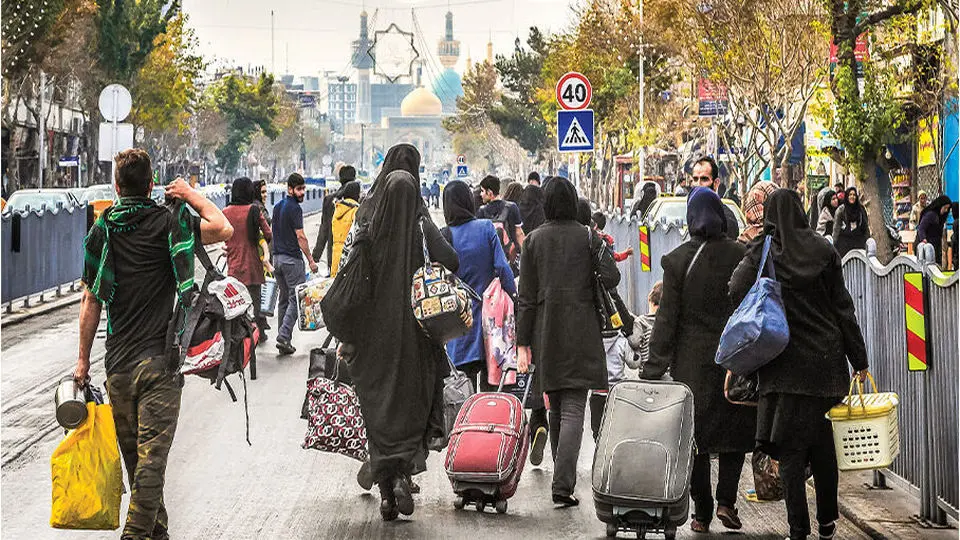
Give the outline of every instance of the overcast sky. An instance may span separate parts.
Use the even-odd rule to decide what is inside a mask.
[[[271,59],[270,10],[274,10],[274,39],[275,71],[281,74],[287,72],[297,75],[315,75],[324,70],[345,71],[350,59],[350,44],[359,34],[359,15],[364,5],[371,17],[377,12],[374,30],[384,30],[393,21],[405,31],[414,31],[411,13],[414,9],[425,39],[434,54],[444,31],[444,16],[448,9],[447,0],[381,0],[377,1],[347,0],[183,0],[183,7],[201,43],[201,51],[206,57],[226,60],[231,65],[265,65],[269,71]],[[468,51],[475,62],[485,56],[487,40],[492,36],[495,54],[507,54],[512,50],[515,37],[526,37],[530,25],[552,32],[569,27],[573,20],[572,6],[579,0],[450,0],[449,9],[454,13],[454,35],[461,43],[461,59],[457,69],[462,71]]]

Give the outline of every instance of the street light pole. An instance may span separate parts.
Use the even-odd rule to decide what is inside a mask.
[[[639,61],[639,106],[640,128],[641,144],[639,148],[639,180],[634,182],[634,198],[636,198],[636,187],[642,187],[645,177],[645,149],[642,138],[644,134],[645,126],[644,116],[645,98],[645,77],[643,47],[642,35],[643,11],[643,0],[639,0],[638,4],[639,8],[640,27],[640,41],[638,49]]]

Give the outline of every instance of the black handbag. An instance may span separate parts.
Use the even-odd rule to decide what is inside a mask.
[[[758,406],[759,398],[759,377],[757,372],[747,376],[739,375],[727,370],[724,385],[724,397],[731,403],[738,405],[750,406],[754,407]]]
[[[605,336],[615,335],[623,326],[623,321],[616,302],[613,296],[603,283],[600,273],[599,268],[604,248],[602,247],[594,255],[592,246],[593,232],[588,228],[588,247],[591,251],[591,257],[594,276],[593,285],[594,302],[601,328],[601,333]]]
[[[366,324],[373,307],[373,287],[371,261],[368,253],[370,240],[367,227],[358,224],[356,235],[347,260],[342,266],[335,279],[319,305],[328,331],[340,341],[346,343],[357,343],[369,329]]]

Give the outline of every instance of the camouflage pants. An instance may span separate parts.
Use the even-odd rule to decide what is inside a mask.
[[[122,538],[133,540],[165,540],[169,537],[167,533],[168,517],[163,501],[163,491],[167,461],[178,420],[182,388],[182,377],[170,375],[165,367],[166,361],[161,355],[140,360],[130,371],[109,374],[106,384],[112,406],[119,446],[128,475],[131,494]]]

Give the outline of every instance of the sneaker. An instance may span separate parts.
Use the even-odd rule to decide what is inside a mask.
[[[701,521],[694,517],[691,521],[690,528],[694,533],[705,534],[709,533],[710,523]]]
[[[296,348],[294,347],[288,342],[281,341],[278,339],[276,343],[276,348],[278,349],[280,356],[291,355],[296,352]]]
[[[726,506],[718,506],[716,513],[717,517],[726,529],[737,530],[742,529],[743,526],[741,521],[738,516],[738,512],[735,508],[731,508]]]
[[[543,460],[543,456],[547,439],[547,429],[541,426],[535,431],[530,454],[530,463],[535,466],[539,466]]]

